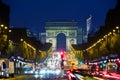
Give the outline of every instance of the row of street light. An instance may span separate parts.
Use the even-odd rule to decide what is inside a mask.
[[[2,23],[0,26],[0,34],[3,33],[7,33],[4,31],[8,30],[7,32],[11,32],[11,30],[7,28],[9,27],[3,25]]]
[[[107,33],[109,34],[104,35],[103,38],[102,38],[97,41],[91,46],[89,47],[85,50],[82,51],[87,51],[91,49],[96,46],[96,45],[100,43],[104,40],[111,35],[113,35],[111,34],[116,32],[116,30],[120,30],[119,29],[118,25],[115,29],[112,30],[114,31]]]
[[[97,55],[97,57],[101,58],[100,57],[101,54],[99,54],[100,53],[100,49],[103,50],[100,48],[107,46],[111,47],[109,44],[110,44],[114,45],[113,44],[114,41],[115,43],[116,38],[115,39],[115,40],[111,37],[113,36],[117,35],[116,36],[117,37],[118,37],[117,34],[118,36],[120,34],[119,31],[119,27],[117,26],[118,27],[114,27],[116,28],[112,30],[112,31],[105,35],[97,41],[92,45],[89,47],[83,50],[75,50],[74,47],[70,46],[70,48],[73,52],[75,54],[80,56],[78,56],[80,59],[81,60],[85,59],[83,58],[84,56],[83,57],[84,53],[89,53],[90,51],[96,49],[97,52],[98,54]],[[92,54],[96,53],[96,52],[92,52],[91,54]],[[106,45],[105,43],[106,40]],[[108,45],[108,41],[109,43]],[[104,53],[105,53],[105,52],[104,51]],[[88,55],[89,55],[89,54],[88,54]]]
[[[11,32],[11,30],[9,29],[10,28],[2,24],[0,26],[0,57],[4,57],[7,56],[7,51],[6,53],[7,49],[7,45],[8,46],[7,42],[8,40],[8,36],[9,32]]]

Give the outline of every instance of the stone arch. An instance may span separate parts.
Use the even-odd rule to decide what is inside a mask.
[[[74,22],[50,22],[46,23],[46,28],[45,26],[46,32],[46,42],[49,42],[49,40],[52,40],[51,44],[52,42],[52,46],[53,50],[56,50],[57,42],[56,38],[57,36],[58,35],[62,33],[66,36],[66,50],[69,51],[70,50],[69,47],[71,45],[70,41],[73,40],[73,42],[71,43],[77,44],[77,31],[78,27],[75,25],[78,23]]]
[[[67,36],[67,32],[65,30],[64,32],[61,30],[55,33],[57,34],[54,36],[56,36],[62,33],[66,36]]]

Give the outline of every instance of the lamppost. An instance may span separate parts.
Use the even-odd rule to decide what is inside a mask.
[[[6,53],[7,55],[7,50],[6,52],[8,44],[7,39],[8,35],[7,37],[8,31],[8,27],[7,27],[2,24],[0,26],[0,51],[1,55],[0,53],[1,57],[7,57]]]

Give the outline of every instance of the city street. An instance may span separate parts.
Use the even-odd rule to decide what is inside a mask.
[[[0,0],[0,80],[120,80],[120,0],[91,0],[93,1],[87,0],[88,1],[82,0]]]
[[[66,78],[35,78],[35,76],[33,75],[15,75],[15,77],[13,78],[1,78],[0,80],[69,80]],[[95,76],[93,80],[106,80],[101,78],[96,77]]]
[[[33,75],[15,75],[15,77],[13,78],[1,78],[0,80],[66,80],[68,79],[62,78],[37,78]]]

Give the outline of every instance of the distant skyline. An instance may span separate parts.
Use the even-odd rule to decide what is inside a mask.
[[[92,25],[91,23],[92,28],[98,28],[103,25],[105,21],[106,15],[109,9],[113,9],[116,5],[117,0],[4,0],[2,1],[10,6],[10,26],[17,27],[24,27],[28,28],[34,32],[38,33],[39,32],[44,32],[45,22],[47,22],[49,20],[76,20],[79,24],[80,27],[86,27],[86,19],[90,16],[88,15],[92,15]]]

